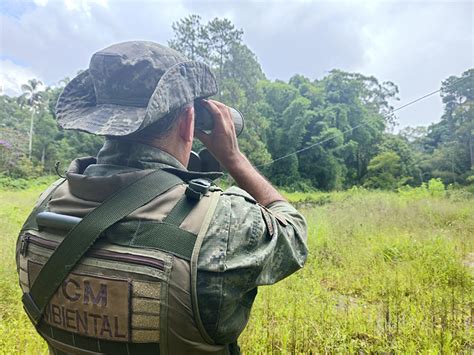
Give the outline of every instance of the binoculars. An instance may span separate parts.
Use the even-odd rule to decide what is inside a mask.
[[[203,104],[201,100],[196,100],[194,104],[195,114],[195,128],[200,130],[209,132],[213,130],[214,124],[214,119],[211,114]],[[233,121],[237,137],[241,134],[244,128],[244,120],[243,116],[236,108],[228,107],[232,116]]]
[[[191,151],[189,162],[187,167],[189,171],[210,172],[217,172],[221,171],[221,167],[219,163],[205,147],[198,153]],[[201,100],[197,100],[194,102],[195,116],[195,129],[196,129],[208,132],[213,130],[214,124],[214,119],[211,114]],[[244,128],[244,119],[242,114],[238,110],[228,106],[232,117],[237,137],[241,134]]]

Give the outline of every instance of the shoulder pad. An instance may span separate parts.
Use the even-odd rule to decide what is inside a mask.
[[[49,185],[47,189],[42,192],[38,200],[36,201],[35,208],[37,208],[41,205],[48,202],[50,200],[46,201],[46,200],[52,196],[52,195],[59,186],[63,184],[66,180],[65,178],[61,178],[59,179],[58,179],[50,185]]]
[[[55,191],[67,180],[62,178],[57,180],[52,184],[42,193],[33,210],[27,218],[25,222],[22,227],[21,232],[27,229],[37,230],[38,226],[36,222],[36,215],[46,209],[47,205]]]

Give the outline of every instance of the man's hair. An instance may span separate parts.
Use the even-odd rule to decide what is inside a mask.
[[[129,139],[137,139],[143,141],[150,141],[164,137],[170,130],[176,126],[183,111],[192,106],[192,104],[187,104],[169,113],[165,116],[156,122],[148,126],[143,129],[128,136]]]

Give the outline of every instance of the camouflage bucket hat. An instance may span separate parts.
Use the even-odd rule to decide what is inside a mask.
[[[199,98],[204,98],[217,94],[217,80],[207,64],[188,60],[180,53],[167,47],[151,42],[135,41],[116,44],[97,52],[92,56],[88,70],[81,73],[68,84],[60,95],[56,107],[56,115],[59,125],[65,129],[80,130],[98,135],[123,136],[140,130],[158,121],[169,113]]]

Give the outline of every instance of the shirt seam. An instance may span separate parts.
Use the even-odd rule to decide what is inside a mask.
[[[215,341],[215,336],[218,331],[220,326],[221,320],[220,318],[223,304],[223,299],[222,294],[224,287],[224,281],[225,281],[223,276],[221,272],[219,275],[220,281],[220,293],[218,310],[217,315],[217,319],[215,328],[214,339]],[[226,248],[223,262],[224,264],[224,272],[225,270],[225,266],[227,255],[229,248],[229,239],[231,227],[232,217],[232,198],[230,198],[229,216],[228,221],[227,235],[226,242]]]

